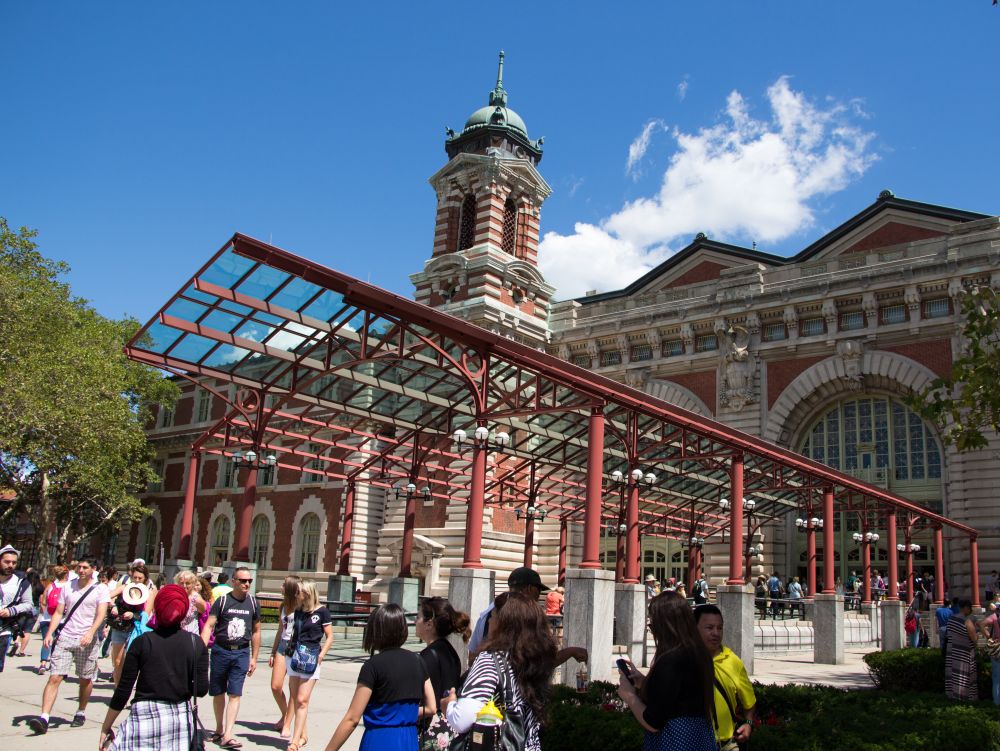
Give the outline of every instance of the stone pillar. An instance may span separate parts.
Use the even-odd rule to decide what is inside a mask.
[[[845,663],[844,646],[844,599],[842,595],[822,593],[816,595],[814,599],[814,615],[813,619],[814,637],[814,663],[821,664],[841,664]],[[828,556],[827,561],[831,560],[833,556]]]
[[[177,559],[165,559],[163,574],[168,584],[173,582],[176,574],[184,570],[195,571],[194,561],[189,559],[179,558]]]
[[[338,574],[328,576],[327,599],[328,602],[337,603],[346,603],[353,602],[357,584],[356,578],[352,576]],[[329,608],[331,612],[336,613],[353,612],[353,607],[349,605],[330,604]]]
[[[716,591],[717,605],[722,613],[724,626],[723,643],[733,651],[743,662],[749,675],[753,676],[754,666],[754,591],[747,585],[731,585],[727,584],[718,586]]]
[[[588,668],[591,680],[617,681],[617,677],[612,654],[613,639],[612,619],[604,615],[613,612],[615,601],[614,572],[598,569],[569,569],[567,573],[564,609],[564,645],[583,647],[587,649],[590,658]],[[562,666],[561,680],[565,685],[572,685],[579,666],[574,660],[570,660]]]
[[[901,600],[883,600],[880,605],[881,619],[881,651],[891,651],[901,649],[905,646],[905,638],[904,621],[905,605]]]
[[[613,645],[626,646],[629,661],[636,665],[642,664],[643,648],[646,636],[646,607],[645,586],[640,584],[619,583],[615,584],[614,605],[615,629]]]
[[[495,572],[491,570],[464,568],[451,568],[449,579],[449,600],[454,608],[469,615],[474,626],[480,614],[492,603],[495,596]]]
[[[420,580],[412,577],[396,577],[389,580],[388,602],[400,605],[406,613],[413,613],[417,611],[419,601],[420,589]]]

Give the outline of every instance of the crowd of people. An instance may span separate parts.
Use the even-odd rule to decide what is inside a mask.
[[[214,720],[204,738],[226,750],[242,747],[234,732],[246,679],[255,673],[261,649],[261,608],[252,591],[253,573],[238,567],[230,580],[181,571],[170,584],[151,576],[143,561],[136,559],[122,576],[87,559],[50,568],[45,579],[14,575],[19,553],[9,546],[0,550],[0,655],[23,653],[36,619],[42,635],[41,671],[47,675],[39,713],[27,723],[35,734],[47,733],[51,711],[65,676],[78,677],[77,709],[70,726],[83,726],[102,650],[110,649],[115,687],[101,727],[100,748],[120,751],[143,749],[188,750],[200,726],[197,698],[211,695]],[[508,748],[539,751],[555,669],[568,660],[589,661],[586,649],[561,645],[564,597],[562,588],[548,589],[534,569],[521,567],[508,576],[508,587],[474,621],[441,596],[421,600],[412,632],[425,646],[419,653],[405,647],[411,635],[406,613],[394,603],[375,607],[367,618],[362,645],[369,656],[360,669],[354,695],[325,748],[338,751],[362,722],[361,749],[442,749],[471,733],[501,732]],[[647,577],[648,618],[656,649],[647,673],[620,660],[619,695],[645,734],[644,749],[734,750],[752,735],[757,702],[743,662],[723,644],[723,613],[707,601],[707,581],[695,582],[693,604],[681,585]],[[278,717],[272,728],[292,751],[307,746],[310,700],[333,640],[333,619],[311,581],[290,575],[283,581],[277,627],[267,660]],[[958,700],[977,700],[975,658],[979,633],[1000,644],[1000,585],[993,574],[989,616],[977,621],[967,599],[936,610],[941,648],[945,651],[947,695]],[[780,599],[800,599],[805,595],[795,577],[786,586],[777,574],[762,581],[770,601],[775,578]],[[1000,705],[1000,658],[994,660],[993,699]],[[906,614],[920,612],[915,598]],[[117,721],[131,699],[127,719]]]

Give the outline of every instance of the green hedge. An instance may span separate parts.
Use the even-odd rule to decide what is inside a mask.
[[[987,701],[974,704],[953,702],[942,695],[892,691],[848,691],[831,688],[789,685],[777,687],[755,684],[759,712],[750,747],[772,751],[824,751],[835,748],[863,751],[936,751],[955,747],[1000,750],[1000,711]],[[592,749],[626,751],[642,747],[642,729],[620,702],[613,684],[595,682],[585,695],[559,686],[554,694],[542,740],[543,751],[581,751]]]
[[[889,691],[908,691],[944,694],[944,660],[940,649],[925,649],[910,648],[887,652],[872,652],[863,657],[874,683],[879,689]],[[978,652],[978,684],[980,698],[990,698],[992,692],[991,671],[991,663],[985,652]]]

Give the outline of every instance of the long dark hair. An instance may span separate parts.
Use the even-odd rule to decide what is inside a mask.
[[[519,593],[511,592],[502,607],[493,613],[488,637],[480,651],[504,652],[510,662],[523,698],[540,721],[544,719],[551,690],[551,680],[555,665],[556,645],[543,610],[536,602]]]
[[[455,610],[447,598],[439,597],[433,597],[421,602],[419,610],[425,621],[431,621],[436,634],[440,638],[444,638],[453,633],[459,633],[467,643],[471,635],[470,624],[470,618],[468,614]]]
[[[714,705],[714,667],[713,660],[701,638],[691,609],[686,600],[675,592],[667,591],[649,600],[649,612],[650,628],[656,644],[654,663],[651,672],[660,666],[662,658],[677,651],[690,656],[696,668],[703,697],[703,708],[707,721],[712,722],[711,712]],[[650,680],[643,682],[641,697],[648,705],[649,698],[647,692]]]

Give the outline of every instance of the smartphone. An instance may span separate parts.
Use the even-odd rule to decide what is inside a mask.
[[[626,660],[619,658],[616,662],[617,667],[622,674],[628,681],[634,685],[634,682],[631,676],[631,672],[628,664]]]

